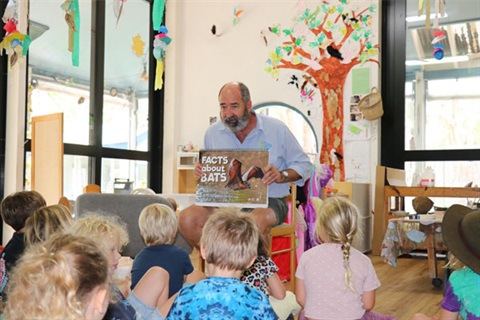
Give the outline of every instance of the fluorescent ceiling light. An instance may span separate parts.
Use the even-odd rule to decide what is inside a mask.
[[[408,22],[412,22],[425,21],[426,19],[426,15],[422,15],[420,16],[412,16],[406,17],[406,21]],[[433,20],[437,17],[436,13],[432,13],[431,15],[430,13],[430,19]],[[439,15],[438,17],[439,19],[448,17],[448,15],[445,11],[445,13],[443,16]]]
[[[469,57],[467,55],[464,55],[460,56],[446,57],[440,60],[434,59],[435,58],[420,60],[407,60],[405,63],[406,66],[415,66],[433,64],[452,63],[457,62],[468,61]]]

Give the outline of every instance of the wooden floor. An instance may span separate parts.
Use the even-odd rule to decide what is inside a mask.
[[[420,312],[425,313],[431,316],[439,316],[441,302],[443,297],[442,292],[442,288],[434,288],[428,274],[427,258],[399,258],[397,267],[391,266],[385,263],[381,257],[377,256],[370,256],[378,276],[381,282],[381,286],[376,293],[376,302],[374,310],[381,313],[393,316],[400,320],[409,320],[413,314]],[[438,261],[438,275],[442,280],[444,274],[443,261]],[[198,253],[195,249],[191,256],[192,262],[196,268],[198,265]],[[286,285],[287,290],[292,290],[287,282]]]

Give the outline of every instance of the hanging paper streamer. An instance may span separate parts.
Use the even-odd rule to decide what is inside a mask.
[[[80,16],[78,0],[67,0],[61,5],[61,9],[65,11],[65,20],[67,24],[68,28],[68,51],[72,52],[72,66],[79,66],[79,40],[80,20]]]
[[[152,15],[153,27],[154,30],[158,30],[160,28],[163,21],[164,12],[165,6],[165,0],[154,0],[153,7]]]
[[[164,62],[165,52],[172,39],[167,36],[168,31],[165,26],[161,26],[158,30],[159,33],[156,35],[153,44],[154,49],[153,51],[153,55],[157,61],[155,80],[154,90],[161,89],[163,86],[163,82],[162,78],[164,70]]]
[[[3,39],[0,43],[0,55],[3,54],[3,49],[10,56],[9,63],[10,68],[14,66],[18,60],[19,57],[25,56],[28,50],[31,40],[29,36],[25,34],[20,33],[17,29],[17,19],[12,18],[6,22],[4,26],[6,33]]]
[[[234,7],[234,12],[233,25],[236,25],[238,23],[240,14],[241,14],[245,11],[243,10],[237,10],[237,7]]]
[[[115,17],[117,18],[116,23],[117,27],[121,14],[122,14],[124,3],[128,0],[114,0],[112,6],[114,13]]]
[[[17,12],[16,14],[17,8],[17,1],[15,0],[9,0],[5,9],[4,14],[2,18],[3,22],[6,23],[10,20],[13,19],[17,19]]]

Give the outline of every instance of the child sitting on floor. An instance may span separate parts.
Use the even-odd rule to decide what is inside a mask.
[[[69,209],[63,205],[59,204],[46,206],[34,211],[32,215],[27,220],[25,227],[25,235],[27,247],[38,242],[42,242],[48,239],[53,234],[62,231],[71,225],[74,221]]]
[[[25,249],[25,238],[24,229],[26,221],[34,211],[46,205],[46,201],[41,194],[35,191],[19,191],[4,198],[1,203],[1,214],[3,221],[15,230],[14,234],[5,247],[0,258],[0,302],[4,297],[3,292],[9,278],[9,273]]]
[[[440,320],[457,320],[459,316],[464,320],[480,320],[480,314],[480,209],[474,210],[461,205],[452,205],[445,213],[442,223],[442,233],[443,239],[449,251],[453,256],[449,263],[448,267],[454,269],[447,282],[444,297],[441,305]],[[416,314],[411,320],[436,320],[423,314]]]
[[[156,266],[161,267],[167,271],[170,277],[169,284],[169,297],[178,292],[182,287],[188,274],[191,274],[194,269],[191,262],[189,254],[182,248],[173,245],[178,227],[178,221],[176,213],[168,206],[163,204],[151,204],[144,208],[140,214],[138,223],[141,235],[146,245],[136,256],[134,260],[131,273],[132,277],[132,283],[131,288],[133,289],[141,278],[151,267]]]
[[[110,294],[110,280],[108,262],[105,256],[92,240],[83,237],[59,233],[54,235],[45,242],[38,243],[27,248],[11,273],[11,278],[7,287],[8,298],[4,314],[5,318],[10,320],[37,319],[78,319],[101,320],[105,314]]]
[[[357,223],[358,219],[358,209],[347,199],[340,196],[328,197],[318,209],[315,227],[315,234],[319,239],[321,243],[307,251],[301,256],[296,273],[296,280],[295,291],[298,303],[304,308],[305,316],[310,320],[319,319],[393,319],[392,317],[381,315],[372,311],[375,301],[375,290],[380,284],[371,260],[365,255],[351,246],[358,229]]]
[[[113,303],[109,304],[106,315],[104,319],[142,319],[163,320],[170,306],[167,302],[168,298],[168,287],[169,275],[163,268],[157,267],[153,267],[146,273],[130,293],[128,285],[123,292],[114,284]],[[128,235],[126,229],[122,223],[112,216],[104,216],[91,214],[81,217],[74,223],[69,231],[74,234],[89,237],[100,247],[107,257],[110,265],[110,275],[111,277],[117,267],[121,256],[119,252],[123,246],[128,243]]]
[[[253,289],[239,280],[244,270],[250,266],[256,258],[259,232],[254,220],[248,214],[242,213],[239,208],[222,208],[217,210],[207,221],[203,228],[200,243],[200,250],[202,258],[206,260],[206,268],[207,278],[187,287],[182,288],[174,301],[167,318],[176,320],[187,319],[209,319],[213,320],[220,319],[260,319],[264,320],[277,319],[276,315],[269,303],[267,296],[258,290]]]
[[[269,300],[273,308],[280,320],[285,320],[292,314],[296,314],[301,308],[296,301],[295,295],[290,291],[286,291],[285,287],[277,273],[279,269],[273,260],[270,258],[266,242],[263,236],[259,237],[257,252],[258,255],[253,264],[243,272],[240,280],[246,284],[262,292],[269,297]]]

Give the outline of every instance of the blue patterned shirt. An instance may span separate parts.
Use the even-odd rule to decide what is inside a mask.
[[[248,320],[274,320],[278,319],[268,300],[267,296],[257,290],[252,288],[235,278],[209,277],[197,283],[180,290],[179,294],[175,300],[166,319],[183,320],[181,319],[202,320],[237,320],[241,319]]]

